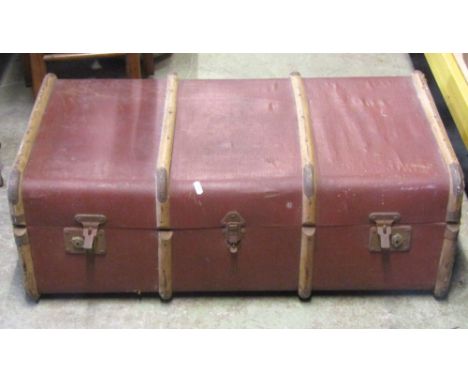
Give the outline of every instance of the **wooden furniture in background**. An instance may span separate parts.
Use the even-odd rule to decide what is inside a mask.
[[[68,53],[56,54],[30,53],[25,60],[25,64],[26,73],[25,77],[27,83],[29,78],[33,88],[34,95],[36,96],[38,92],[43,79],[47,73],[47,62],[70,61],[86,59],[95,59],[124,56],[126,61],[126,73],[128,78],[142,78],[142,73],[147,76],[154,73],[154,55],[150,53]]]
[[[468,148],[468,54],[440,53],[426,53],[425,56],[433,75],[442,94],[452,117],[462,138],[466,148]]]

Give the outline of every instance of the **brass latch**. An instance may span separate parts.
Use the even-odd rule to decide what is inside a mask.
[[[244,234],[245,228],[244,230],[245,221],[240,214],[236,211],[230,211],[224,217],[221,222],[224,228],[223,229],[227,245],[231,254],[234,254],[238,252],[243,234]]]
[[[369,249],[372,252],[395,251],[407,251],[410,249],[411,237],[411,226],[393,225],[400,220],[400,214],[396,212],[385,212],[381,213],[371,213],[368,219],[376,225],[370,228]]]
[[[103,229],[99,229],[99,226],[106,222],[106,218],[104,215],[84,214],[77,214],[74,219],[83,226],[82,228],[74,227],[66,227],[64,230],[64,235],[66,251],[70,253],[87,254],[104,254],[106,249],[104,231]]]

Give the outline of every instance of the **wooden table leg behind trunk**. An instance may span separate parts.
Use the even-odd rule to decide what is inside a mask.
[[[127,77],[132,78],[141,78],[141,77],[140,54],[126,54],[126,67]]]
[[[154,74],[155,67],[154,62],[154,54],[152,53],[143,53],[142,56],[142,65],[146,76],[150,76]]]
[[[28,53],[22,53],[21,56],[22,61],[23,65],[24,78],[25,84],[28,88],[32,86],[31,67],[30,58],[30,54]]]
[[[30,53],[30,62],[33,92],[34,92],[34,96],[37,96],[39,90],[43,79],[47,73],[46,64],[43,58],[43,53]]]

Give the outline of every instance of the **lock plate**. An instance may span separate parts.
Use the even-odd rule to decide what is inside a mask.
[[[224,234],[226,243],[230,253],[235,254],[238,252],[245,229],[244,230],[245,221],[240,214],[236,211],[230,211],[224,217],[221,222],[224,228],[223,229]]]
[[[411,246],[411,234],[412,228],[408,225],[393,225],[400,220],[400,214],[391,212],[389,213],[371,213],[369,216],[369,220],[375,225],[370,227],[369,242],[369,251],[374,252],[402,252],[409,251]]]
[[[101,228],[98,227],[106,222],[106,218],[102,215],[80,214],[75,216],[75,220],[83,226],[81,227],[68,227],[64,228],[64,239],[66,252],[74,254],[86,254],[103,255],[106,251],[105,231]]]
[[[410,250],[411,240],[411,226],[392,226],[392,232],[389,244],[389,248],[385,249],[381,247],[381,241],[379,236],[377,232],[377,227],[370,227],[369,246],[369,250],[372,252],[404,252]]]

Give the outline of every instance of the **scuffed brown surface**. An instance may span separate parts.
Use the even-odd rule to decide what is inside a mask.
[[[181,80],[178,91],[175,133],[169,184],[170,220],[174,234],[172,248],[174,291],[293,291],[297,289],[299,268],[302,184],[302,175],[297,118],[291,82],[288,78],[265,80]],[[305,88],[309,101],[314,141],[317,190],[316,244],[313,257],[313,290],[431,290],[434,286],[443,237],[449,186],[448,173],[410,77],[382,77],[378,78],[349,78],[305,79]],[[157,291],[156,196],[156,161],[162,118],[162,109],[165,81],[125,80],[74,81],[58,80],[42,123],[24,178],[24,200],[40,292],[92,292]],[[106,215],[107,253],[93,262],[65,253],[62,244],[61,227],[74,226],[75,213],[97,213]],[[400,224],[413,224],[411,249],[403,253],[370,253],[368,249],[369,215],[374,212],[394,212],[401,214]],[[245,220],[245,230],[238,254],[229,254],[220,221],[230,211],[237,211]]]
[[[73,217],[79,211],[104,214],[107,218],[107,227],[155,228],[155,169],[157,144],[160,130],[156,128],[161,122],[164,97],[164,82],[132,80],[58,80],[45,115],[25,173],[24,188],[24,199],[28,225],[61,226],[74,224]]]
[[[445,222],[449,185],[449,176],[427,119],[419,102],[411,77],[397,77],[372,78],[310,79],[305,81],[308,90],[318,167],[317,224],[327,226],[357,224],[367,224],[369,213],[381,211],[398,211],[401,216],[401,224]]]

